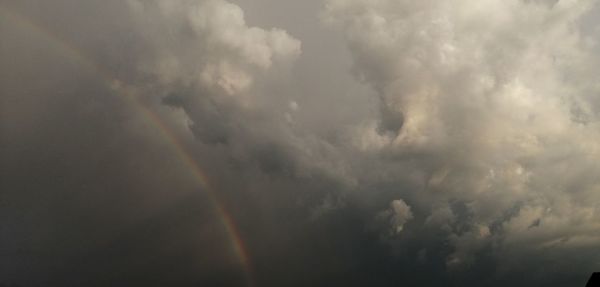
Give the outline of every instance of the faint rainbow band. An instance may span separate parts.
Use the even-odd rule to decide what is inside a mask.
[[[107,87],[119,95],[145,119],[149,121],[151,124],[168,143],[172,150],[198,183],[203,188],[215,209],[221,224],[225,229],[227,236],[230,240],[231,246],[243,269],[246,282],[248,286],[253,286],[251,262],[243,241],[232,217],[227,211],[210,182],[206,174],[200,167],[177,136],[157,114],[147,107],[128,89],[121,87],[119,80],[104,69],[77,47],[50,30],[45,28],[34,21],[21,14],[0,5],[0,15],[4,15],[10,21],[24,28],[26,28],[42,36],[54,44],[62,52],[71,57],[79,64],[89,69],[99,76]]]

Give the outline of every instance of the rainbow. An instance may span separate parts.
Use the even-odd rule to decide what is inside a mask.
[[[112,91],[123,98],[140,116],[149,121],[156,130],[169,145],[173,152],[197,182],[207,194],[210,201],[230,242],[232,251],[238,259],[243,271],[247,286],[254,286],[250,257],[234,221],[232,217],[227,211],[217,193],[211,184],[206,174],[197,163],[181,141],[162,119],[153,111],[145,106],[131,90],[123,87],[120,81],[101,66],[95,62],[80,49],[59,35],[21,14],[0,5],[0,15],[17,25],[40,35],[57,47],[59,51],[70,57],[78,63],[98,75],[103,82]]]

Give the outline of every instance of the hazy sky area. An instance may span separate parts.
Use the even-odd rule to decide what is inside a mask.
[[[600,271],[600,3],[596,0],[141,0],[0,0],[0,286],[42,287],[165,286],[424,286],[506,286],[583,287],[592,271]]]

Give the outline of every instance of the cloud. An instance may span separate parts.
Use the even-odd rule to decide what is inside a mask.
[[[389,231],[389,235],[396,235],[402,232],[405,224],[412,219],[413,219],[413,215],[409,206],[401,199],[391,201],[389,209],[383,211],[378,214],[378,218],[379,220],[387,222]]]
[[[109,285],[246,286],[243,272],[203,187],[198,185],[164,133],[168,131],[201,167],[244,242],[256,285],[263,286],[386,286],[402,284],[410,286],[570,286],[598,266],[600,185],[597,179],[600,146],[598,86],[598,5],[590,0],[437,1],[353,0],[296,1],[242,0],[111,1],[25,0],[1,5],[23,15],[21,22],[32,21],[39,29],[1,16],[0,30],[7,40],[0,43],[0,88],[2,92],[2,174],[8,201],[0,202],[0,275],[23,285]],[[119,91],[125,91],[162,122],[159,128],[121,99]]]
[[[569,253],[575,246],[567,244],[570,238],[581,238],[576,245],[594,242],[588,248],[599,243],[597,222],[599,194],[595,192],[598,181],[589,175],[594,172],[599,140],[596,94],[600,92],[591,63],[598,63],[597,47],[579,25],[593,8],[593,1],[385,1],[356,1],[328,0],[322,15],[324,21],[342,33],[353,56],[353,70],[357,78],[374,88],[381,104],[379,119],[366,121],[364,126],[354,131],[355,144],[359,149],[392,157],[425,177],[423,190],[414,191],[413,196],[422,202],[427,223],[448,231],[447,236],[455,251],[447,256],[447,264],[452,265],[477,257],[486,245],[498,251],[494,256],[503,258],[507,249],[526,249],[534,253],[550,245],[558,253]],[[464,202],[463,218],[455,216],[450,207],[457,202]],[[594,262],[593,254],[580,262]]]
[[[270,69],[274,63],[293,61],[301,52],[300,41],[290,36],[286,31],[275,28],[268,30],[247,25],[241,8],[229,2],[220,0],[196,1],[142,1],[130,0],[129,3],[139,23],[146,31],[147,38],[154,43],[156,50],[151,60],[144,62],[148,73],[154,74],[166,84],[198,84],[217,93],[224,93],[229,95],[240,94],[246,91],[253,82],[254,75],[262,73]]]

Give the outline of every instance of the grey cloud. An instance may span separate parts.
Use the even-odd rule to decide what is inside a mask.
[[[204,172],[245,242],[256,286],[573,286],[586,279],[590,271],[599,267],[598,184],[598,56],[597,5],[592,1],[497,1],[287,0],[75,1],[63,0],[48,2],[30,0],[2,4],[53,33],[49,36],[6,18],[1,19],[0,64],[2,101],[2,207],[0,213],[0,278],[27,286],[136,286],[244,286],[248,284],[213,206],[173,148],[156,127],[118,96],[125,90],[163,122]],[[64,40],[117,81],[108,83],[47,37]]]
[[[387,228],[389,231],[389,235],[396,235],[402,232],[405,224],[413,218],[413,215],[409,206],[401,199],[391,201],[389,209],[383,211],[378,214],[378,219],[385,222],[388,225]]]
[[[528,249],[533,253],[550,245],[557,252],[567,253],[585,246],[591,251],[597,243],[597,197],[594,191],[598,180],[583,175],[596,168],[585,163],[594,160],[597,133],[594,95],[599,92],[590,63],[597,62],[597,46],[579,26],[594,6],[592,1],[556,1],[552,2],[440,1],[413,2],[407,1],[326,1],[324,20],[343,32],[354,59],[354,72],[377,91],[383,105],[380,122],[382,127],[390,126],[390,111],[403,115],[394,128],[399,130],[398,134],[378,134],[378,126],[370,124],[355,133],[361,148],[373,152],[402,154],[399,160],[416,162],[412,167],[429,175],[422,196],[433,202],[426,222],[447,229],[454,219],[442,202],[463,201],[469,214],[466,231],[449,231],[448,238],[456,250],[446,258],[449,265],[457,264],[492,242],[492,249],[504,250],[494,254],[499,258],[518,255],[505,249]],[[597,258],[590,254],[580,261],[590,263]],[[516,206],[519,212],[505,217]],[[578,222],[576,229],[570,222]]]

